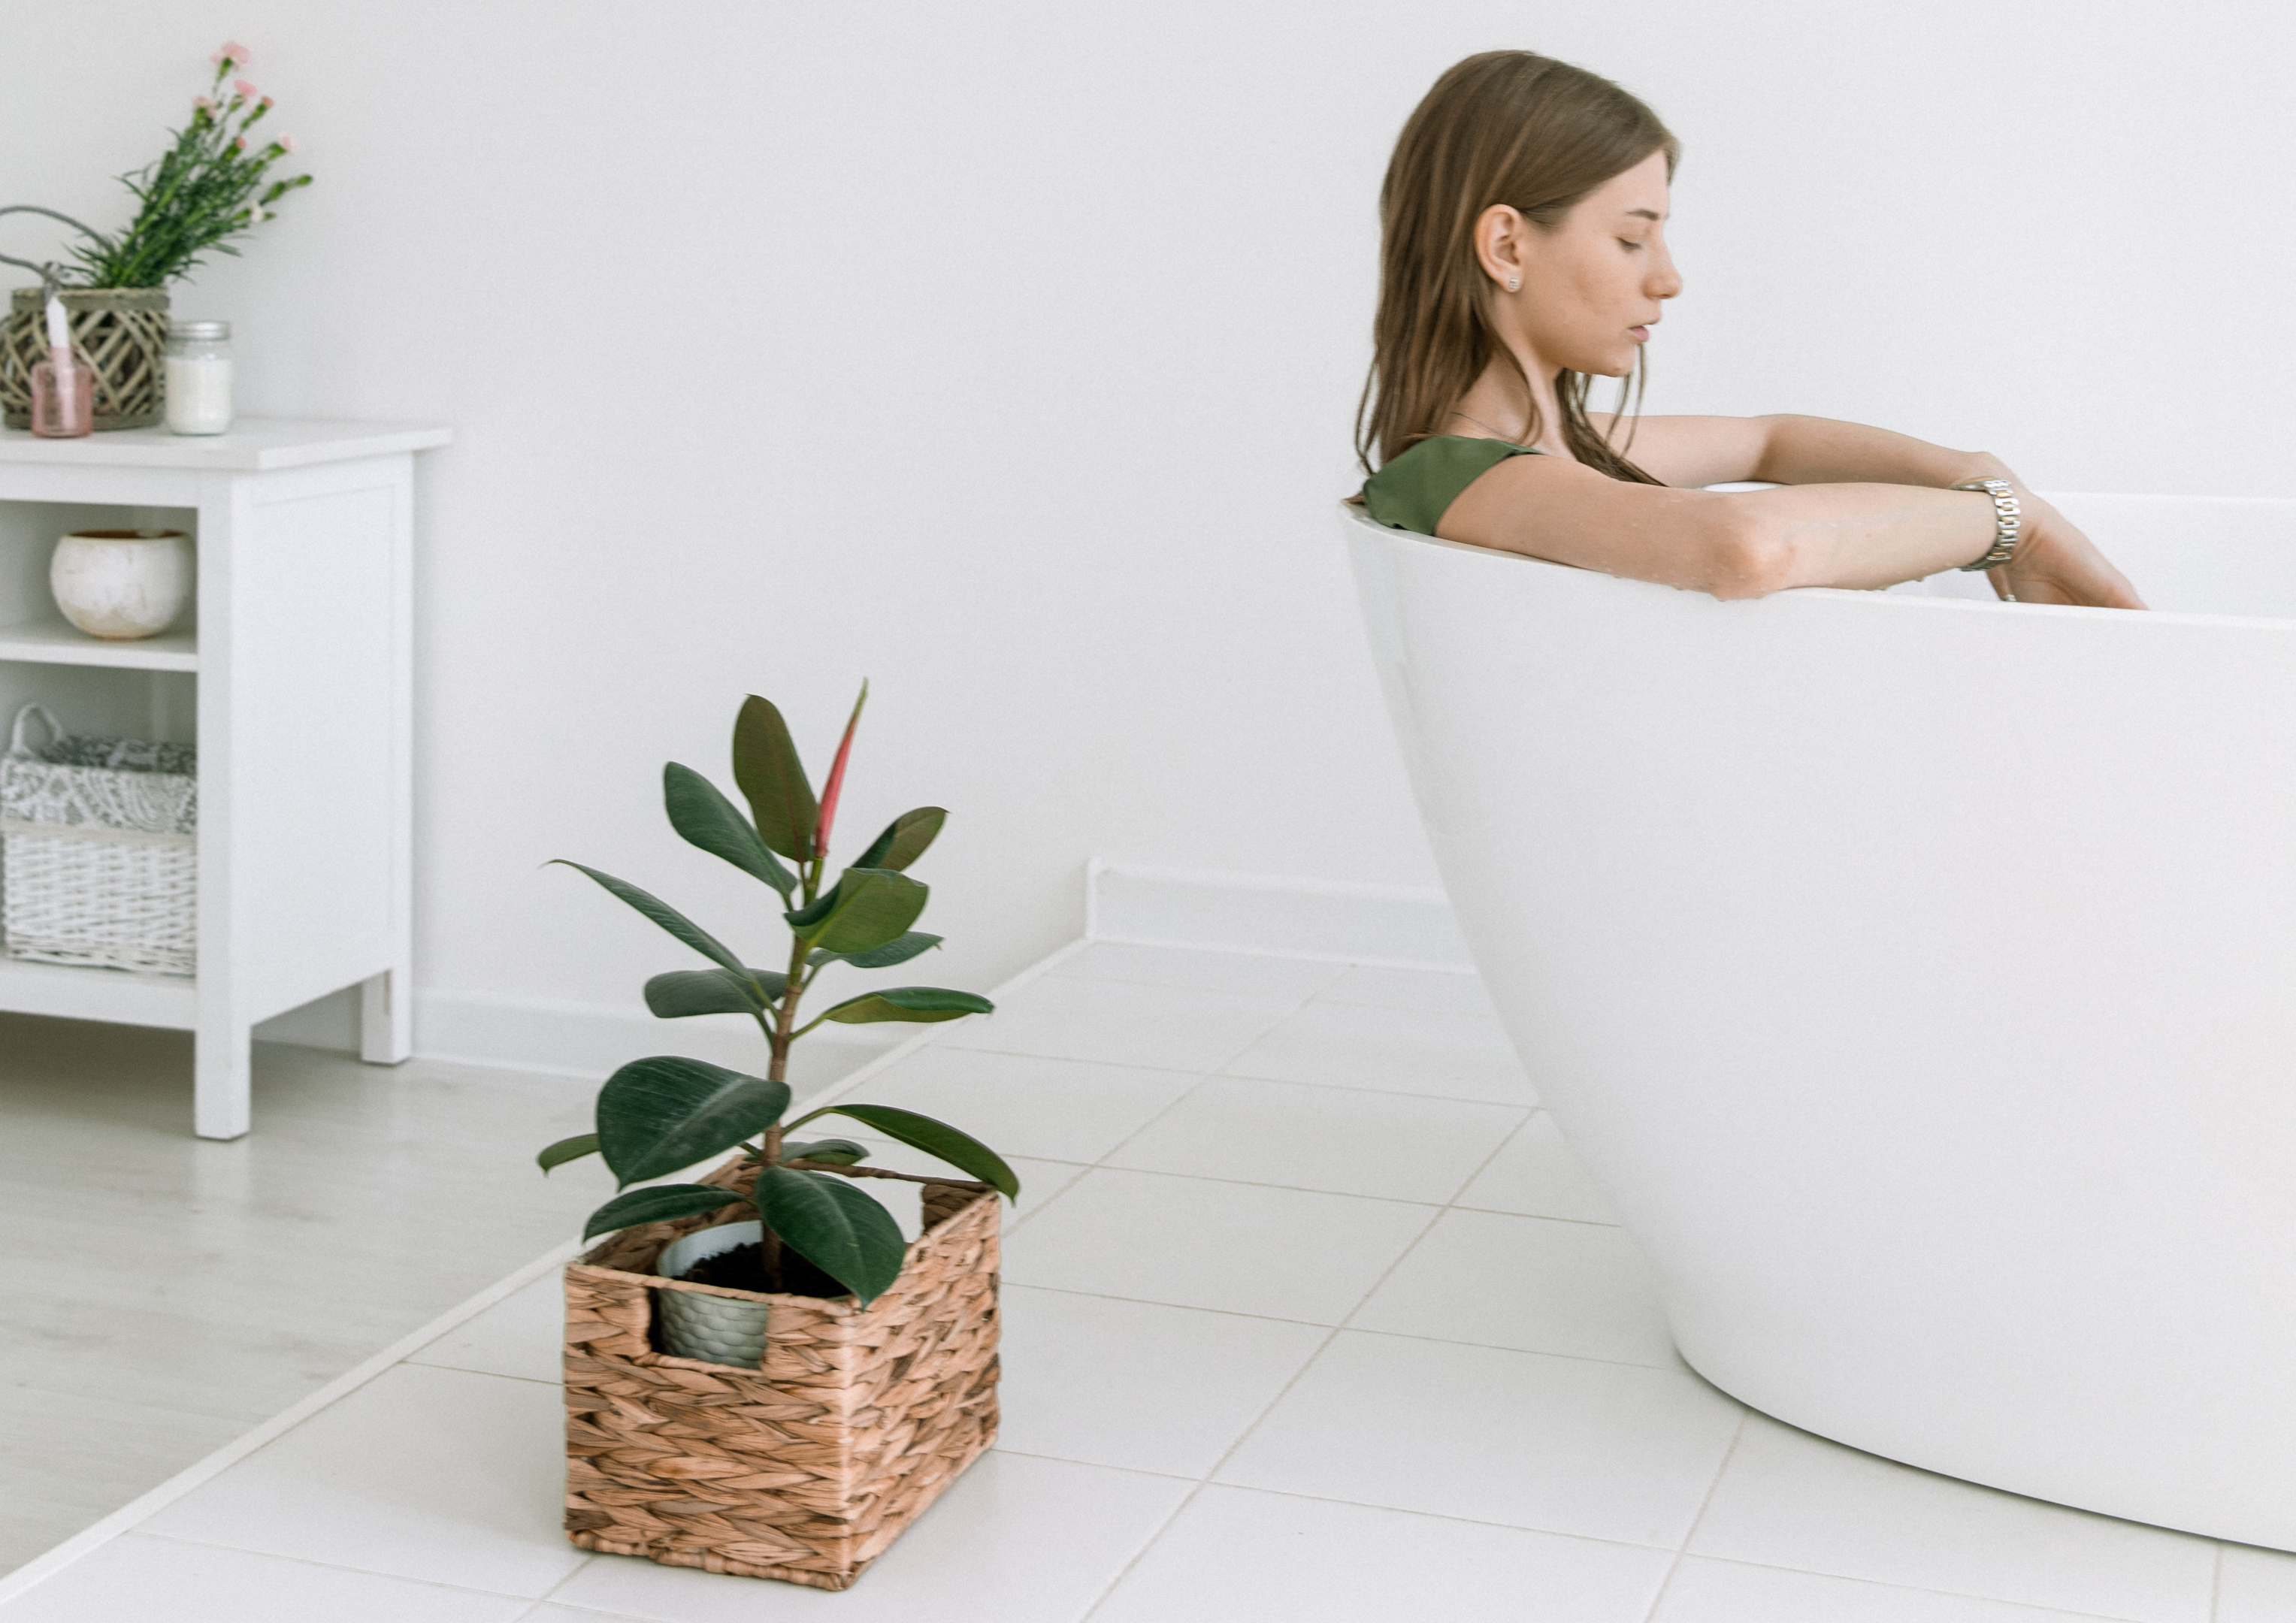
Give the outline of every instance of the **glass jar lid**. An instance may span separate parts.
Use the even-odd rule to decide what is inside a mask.
[[[231,336],[231,327],[229,322],[217,320],[200,320],[172,323],[168,330],[169,338],[191,340],[227,340]]]

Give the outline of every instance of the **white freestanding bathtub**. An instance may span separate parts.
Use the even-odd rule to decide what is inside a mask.
[[[2148,595],[2154,614],[2001,604],[1970,574],[1882,593],[1808,589],[1738,603],[1346,521],[1372,643],[1443,878],[1490,991],[1545,1100],[1654,1264],[1682,1355],[1712,1383],[1784,1422],[1894,1460],[2062,1504],[2242,1542],[2296,1550],[2296,502],[2074,496],[2057,499]]]

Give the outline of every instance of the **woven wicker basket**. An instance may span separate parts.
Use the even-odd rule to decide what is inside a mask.
[[[996,1429],[998,1197],[983,1184],[912,1178],[924,1184],[925,1229],[898,1282],[864,1310],[851,1300],[750,1293],[659,1277],[649,1271],[663,1247],[686,1233],[755,1214],[745,1203],[704,1217],[634,1227],[610,1237],[567,1268],[566,1397],[569,1408],[567,1531],[578,1547],[733,1575],[776,1578],[825,1590],[844,1590],[992,1441]],[[651,1336],[654,1291],[699,1291],[772,1304],[763,1367],[752,1370],[662,1355]],[[737,1160],[703,1180],[746,1190]],[[902,1177],[871,1168],[822,1168],[850,1176]]]
[[[62,735],[45,709],[34,703],[19,711],[0,769],[0,947],[11,956],[56,963],[186,975],[196,972],[196,766],[187,748]],[[50,745],[36,751],[28,742],[34,721],[45,726]]]
[[[168,324],[168,295],[164,289],[64,289],[59,294],[69,317],[74,347],[94,372],[94,428],[98,432],[157,424],[164,415],[164,359]],[[0,419],[11,430],[30,427],[30,368],[48,356],[40,287],[15,288],[9,315],[0,334]]]

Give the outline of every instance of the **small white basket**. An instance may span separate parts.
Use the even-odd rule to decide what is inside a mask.
[[[188,747],[63,735],[46,709],[34,703],[17,714],[6,755],[0,758],[0,947],[9,956],[50,963],[187,975],[195,972],[195,761]],[[29,741],[35,721],[46,730],[48,742],[36,750]]]

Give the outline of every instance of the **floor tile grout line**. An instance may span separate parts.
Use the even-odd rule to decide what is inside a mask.
[[[1569,1217],[1549,1213],[1525,1212],[1499,1208],[1466,1205],[1455,1202],[1446,1209],[1472,1214],[1525,1218],[1539,1221],[1616,1230],[1624,1227],[1621,1224],[1596,1219]]]
[[[1342,1200],[1357,1200],[1422,1208],[1434,1212],[1444,1209],[1442,1202],[1426,1200],[1413,1200],[1397,1196],[1362,1194],[1290,1184],[1274,1184],[1242,1179],[1216,1177],[1199,1173],[1178,1173],[1096,1163],[1087,1171],[1118,1173],[1129,1176],[1201,1181],[1237,1187],[1256,1188],[1316,1195]]]
[[[1244,1427],[1171,1514],[1141,1546],[1080,1616],[1078,1623],[1087,1623],[1155,1545],[1198,1497],[1324,1354],[1342,1331],[1341,1325],[1332,1325],[1291,1375]],[[1436,1218],[1431,1216],[1417,1235],[1401,1250],[1349,1310],[1349,1317],[1375,1293],[1431,1228]]]
[[[1644,1623],[1653,1623],[1692,1542],[1748,1425],[1751,1411],[1742,1405],[1730,1439],[1723,1452],[1706,1490],[1687,1526],[1644,1616]]]
[[[437,1362],[424,1359],[417,1354],[402,1360],[400,1364],[455,1373],[464,1373],[519,1381],[528,1384],[546,1386],[555,1389],[562,1385],[562,1377],[544,1378],[511,1374],[497,1369],[473,1369],[465,1365]]]
[[[1418,1092],[1337,1082],[1321,1082],[1295,1078],[1266,1076],[1225,1070],[1233,1059],[1210,1070],[1187,1067],[1148,1065],[1134,1061],[1071,1053],[1050,1053],[971,1045],[950,1040],[946,1045],[951,1051],[1008,1058],[1149,1071],[1160,1074],[1193,1076],[1204,1079],[1261,1081],[1341,1092],[1366,1093],[1406,1099],[1536,1111],[1546,1108],[1543,1100],[1500,1099]],[[818,1095],[810,1095],[802,1102],[813,1104]]]
[[[1054,1164],[1076,1167],[1077,1170],[1051,1195],[1045,1198],[1042,1202],[1025,1214],[1014,1210],[1009,1211],[1010,1222],[1000,1223],[998,1233],[1001,1267],[1001,1248],[1004,1240],[1019,1231],[1075,1189],[1093,1168],[1088,1165],[1062,1162]]]
[[[1659,1554],[1672,1553],[1666,1546],[1518,1522],[1506,1522],[1399,1506],[1395,1504],[1242,1483],[1218,1483],[1206,1479],[1202,1486],[1225,1488],[1236,1492],[1266,1495],[1311,1503],[1370,1510],[1438,1521],[1578,1541]],[[1099,1462],[1065,1460],[1063,1456],[1029,1455],[1087,1465],[1099,1465]]]
[[[1622,1225],[1595,1220],[1462,1205],[1457,1203],[1310,1186],[1213,1176],[1208,1174],[1113,1165],[1103,1162],[1088,1163],[1063,1162],[1055,1164],[1082,1166],[1086,1172],[1100,1171],[1209,1182],[1239,1187],[1257,1188],[1422,1207],[1438,1210],[1452,1209],[1533,1221],[1617,1229]]]
[[[1994,1605],[2007,1605],[2079,1620],[2079,1623],[2154,1623],[2130,1614],[2100,1613],[1973,1591],[1942,1589],[1812,1568],[1785,1566],[1773,1562],[1757,1562],[1738,1557],[1702,1554],[1693,1558],[1726,1565],[1824,1578],[1921,1595],[1972,1600]]]
[[[1456,1188],[1444,1204],[1447,1210],[1458,1209],[1458,1201],[1490,1168],[1497,1159],[1529,1126],[1544,1106],[1533,1106],[1525,1111],[1524,1115]]]
[[[570,1583],[598,1562],[600,1556],[594,1552],[584,1551],[580,1561],[563,1577],[545,1590],[543,1595],[537,1598],[535,1606],[537,1610],[545,1604],[553,1603],[556,1595]]]
[[[1237,1309],[1037,1283],[1008,1277],[1003,1283],[1009,1287],[1092,1299],[1248,1319],[1251,1322],[1296,1325],[1309,1329],[1423,1342],[1433,1345],[1464,1347],[1533,1357],[1548,1357],[1617,1368],[1647,1370],[1696,1378],[1696,1372],[1685,1364],[1662,1365],[1423,1334],[1246,1312]]]
[[[1200,1077],[1194,1084],[1178,1093],[1163,1107],[1103,1153],[1092,1165],[1092,1169],[1132,1169],[1110,1168],[1110,1160],[1189,1099],[1193,1097],[1215,1078],[1209,1073]],[[1178,1176],[1193,1176],[1197,1174],[1183,1174]]]
[[[1442,1102],[1534,1111],[1545,1108],[1543,1100],[1498,1099],[1430,1093],[1339,1082],[1323,1082],[1289,1077],[1274,1077],[1223,1069],[1212,1074],[1222,1079],[1269,1082],[1340,1092],[1375,1094],[1382,1096]]]
[[[1032,1459],[1101,1470],[1116,1471],[1167,1480],[1199,1484],[1205,1479],[1183,1471],[1155,1469],[1135,1465],[1113,1463],[1104,1460],[1078,1458],[1072,1455],[1046,1453],[1040,1450],[1009,1447],[998,1443],[992,1446],[992,1452],[1014,1457]]]
[[[363,1567],[215,1540],[133,1529],[132,1537],[198,1549],[219,1550],[333,1571],[344,1572],[488,1597],[539,1603],[547,1596],[533,1597],[432,1578],[424,1578],[369,1567]],[[588,1556],[577,1562],[576,1571],[587,1563]]]
[[[1084,1166],[1085,1172],[1103,1171],[1194,1180],[1239,1187],[1255,1188],[1406,1205],[1578,1226],[1619,1229],[1622,1225],[1604,1221],[1460,1204],[1451,1201],[1372,1193],[1308,1184],[1280,1184],[1143,1167],[1095,1163]]]
[[[1345,1324],[1332,1327],[1354,1334],[1417,1341],[1443,1346],[1464,1347],[1528,1357],[1557,1358],[1617,1368],[1647,1370],[1697,1379],[1702,1386],[1711,1386],[1685,1362],[1664,1365],[1484,1342],[1388,1330]]]

